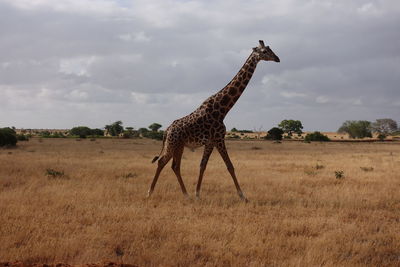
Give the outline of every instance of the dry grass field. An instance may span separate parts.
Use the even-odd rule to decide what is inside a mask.
[[[72,264],[92,263],[106,260],[145,266],[400,266],[400,143],[318,143],[284,142],[280,144],[264,141],[228,141],[227,145],[241,185],[250,202],[244,204],[236,194],[233,183],[217,152],[213,151],[203,182],[202,197],[199,201],[193,198],[202,150],[185,151],[182,163],[182,175],[193,199],[184,199],[170,165],[164,169],[151,199],[144,198],[156,167],[150,160],[160,152],[161,142],[141,139],[102,139],[77,141],[73,139],[33,139],[28,142],[20,142],[17,149],[0,149],[0,261],[21,261],[27,263],[51,263],[62,262]]]

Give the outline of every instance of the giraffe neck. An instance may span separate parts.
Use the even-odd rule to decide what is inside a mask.
[[[211,113],[212,117],[213,117],[222,121],[226,115],[236,102],[239,98],[245,89],[252,76],[259,61],[258,56],[254,53],[252,53],[239,71],[229,83],[222,89],[218,92],[207,99],[200,107],[200,109],[205,108],[207,113]]]

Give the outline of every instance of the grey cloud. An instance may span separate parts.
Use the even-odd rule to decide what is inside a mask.
[[[0,3],[0,72],[1,114],[13,114],[0,117],[0,124],[22,127],[64,127],[70,127],[77,123],[99,128],[109,121],[122,119],[126,124],[141,127],[157,120],[165,126],[173,120],[193,110],[209,95],[223,87],[237,72],[259,39],[264,39],[281,58],[281,64],[261,62],[250,84],[226,119],[227,127],[251,128],[261,125],[268,129],[284,118],[301,119],[306,129],[334,130],[346,119],[375,119],[381,117],[390,117],[399,120],[400,92],[398,88],[400,78],[398,26],[400,22],[400,8],[396,1],[261,1],[101,1],[74,0],[67,2],[12,0]]]

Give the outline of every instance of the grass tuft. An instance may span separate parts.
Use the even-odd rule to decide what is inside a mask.
[[[49,168],[47,169],[46,170],[45,175],[51,178],[60,178],[64,177],[64,171],[58,171],[54,169]]]

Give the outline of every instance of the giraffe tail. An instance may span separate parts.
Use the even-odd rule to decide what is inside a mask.
[[[164,146],[166,138],[166,133],[164,132],[163,138],[163,142],[161,151],[160,151],[159,155],[154,157],[151,163],[153,163],[157,161],[160,157],[164,149]]]
[[[155,156],[152,161],[151,163],[152,163],[156,162],[159,158],[159,156]]]

